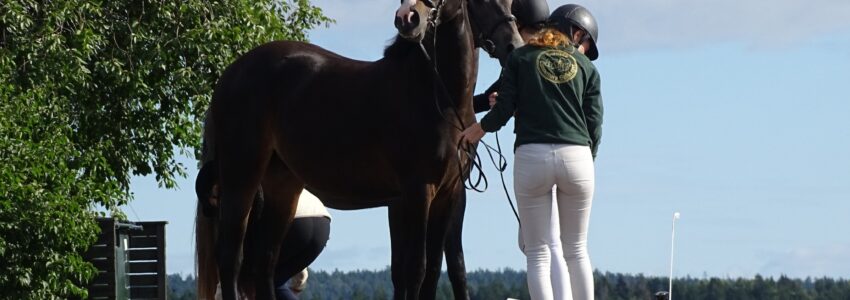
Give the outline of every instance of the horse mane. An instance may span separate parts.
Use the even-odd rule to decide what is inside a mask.
[[[408,54],[412,51],[418,49],[419,43],[412,42],[404,38],[397,34],[391,41],[392,41],[384,50],[384,58],[397,58],[402,57]],[[435,30],[427,30],[425,34],[424,40],[430,40],[435,38]]]
[[[398,58],[403,56],[407,54],[418,46],[418,44],[405,39],[400,37],[401,36],[396,35],[393,39],[391,43],[384,50],[384,58]]]

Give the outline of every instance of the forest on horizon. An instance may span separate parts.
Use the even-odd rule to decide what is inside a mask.
[[[673,296],[678,299],[700,300],[747,299],[850,299],[850,279],[836,278],[809,278],[802,279],[783,276],[776,278],[757,275],[753,278],[725,278],[711,277],[701,278],[687,277],[673,279]],[[392,299],[392,285],[389,269],[375,271],[310,271],[307,287],[300,297],[305,300],[318,299],[326,300],[349,299],[353,300],[368,299]],[[602,300],[635,299],[653,299],[656,292],[668,290],[668,277],[662,277],[605,272],[596,270],[594,274],[596,299]],[[524,271],[505,269],[496,271],[482,270],[467,272],[469,299],[476,300],[487,300],[512,298],[519,299],[529,299]],[[169,299],[178,300],[195,299],[195,279],[191,276],[170,275],[168,279],[169,291]],[[444,271],[440,280],[436,299],[453,299],[450,283]]]

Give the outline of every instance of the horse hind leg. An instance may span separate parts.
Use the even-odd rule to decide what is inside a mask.
[[[250,253],[256,262],[256,284],[257,299],[275,299],[275,271],[280,248],[288,246],[281,244],[292,222],[297,206],[299,197],[304,187],[304,183],[289,170],[279,158],[273,157],[262,181],[264,191],[265,203],[261,217],[257,220],[255,249]]]
[[[239,279],[237,282],[239,288],[240,294],[243,298],[251,299],[255,298],[256,292],[255,283],[257,265],[256,261],[251,255],[257,247],[257,234],[263,230],[259,226],[259,220],[263,211],[263,206],[265,202],[264,191],[261,184],[258,189],[253,201],[249,217],[248,225],[244,239],[243,246],[243,250],[242,263],[241,271],[238,273]]]
[[[272,151],[267,138],[260,136],[233,131],[231,134],[218,136],[217,158],[219,162],[220,206],[220,216],[218,238],[216,248],[223,300],[235,300],[238,294],[237,287],[238,274],[240,273],[244,241],[249,215],[260,181],[271,156]],[[260,128],[243,128],[249,131],[255,129],[254,133],[263,133]]]

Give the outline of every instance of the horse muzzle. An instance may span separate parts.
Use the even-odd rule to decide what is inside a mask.
[[[406,34],[412,34],[418,26],[420,22],[420,16],[415,10],[407,13],[399,14],[396,15],[394,22],[396,28],[403,37],[407,38]]]
[[[428,28],[428,24],[429,8],[424,5],[422,1],[418,1],[416,4],[407,8],[402,8],[397,11],[395,16],[394,23],[400,37],[413,42],[418,42],[423,39]]]

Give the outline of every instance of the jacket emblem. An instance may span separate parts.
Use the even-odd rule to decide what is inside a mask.
[[[537,72],[548,81],[558,84],[572,80],[577,75],[578,65],[574,57],[565,51],[552,49],[541,52],[537,57]]]

